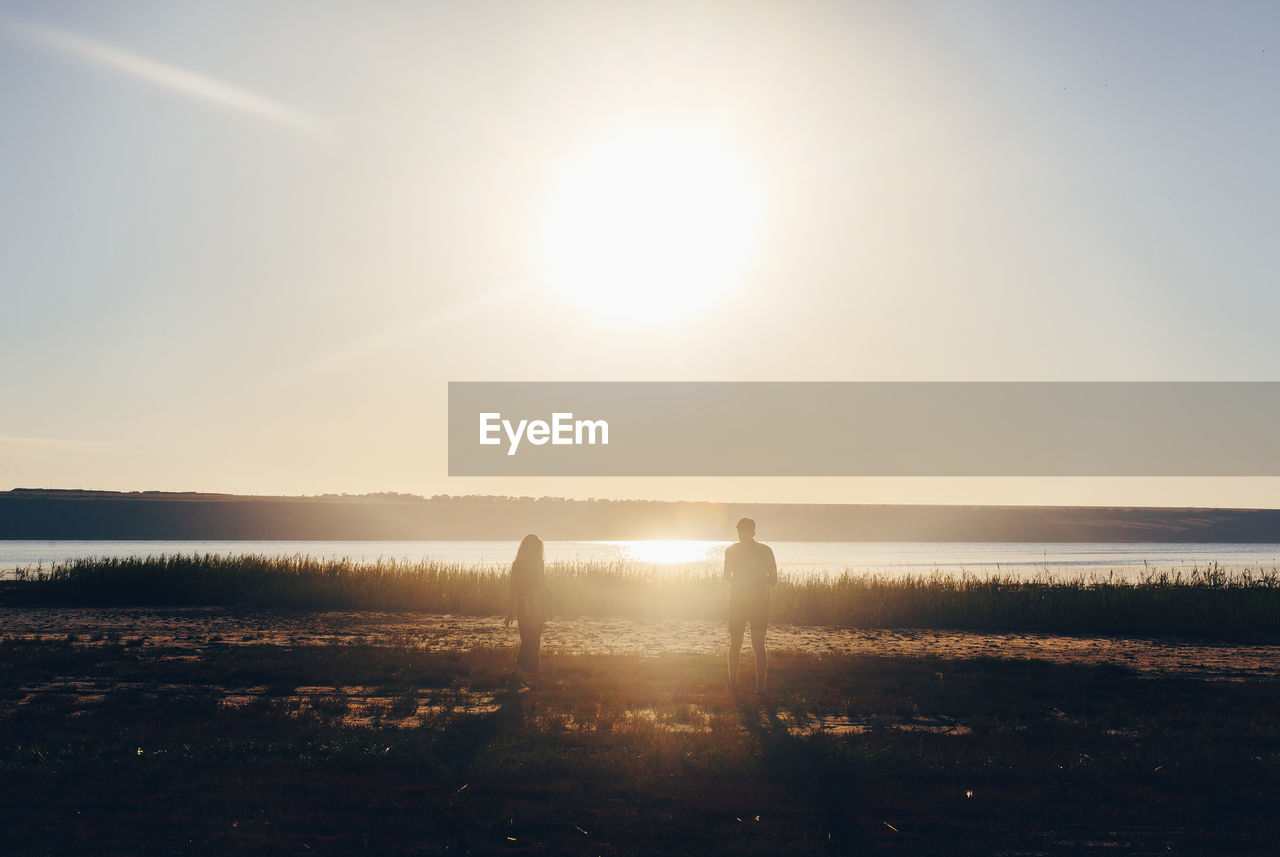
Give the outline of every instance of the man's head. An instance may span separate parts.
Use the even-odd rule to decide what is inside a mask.
[[[756,525],[753,519],[745,517],[738,521],[736,526],[740,542],[741,541],[753,540],[756,530]]]

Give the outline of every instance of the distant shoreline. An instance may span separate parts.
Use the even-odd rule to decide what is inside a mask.
[[[1134,507],[943,506],[727,503],[675,501],[598,500],[490,496],[336,495],[281,497],[193,493],[17,489],[0,493],[0,539],[277,540],[433,540],[511,539],[531,531],[553,540],[731,539],[734,521],[745,515],[758,519],[765,540],[824,541],[1280,543],[1280,510]]]

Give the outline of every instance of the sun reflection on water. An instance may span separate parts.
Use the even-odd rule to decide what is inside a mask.
[[[690,540],[632,540],[615,542],[623,559],[642,563],[663,564],[675,564],[717,561],[723,558],[723,550],[730,542],[722,541]]]

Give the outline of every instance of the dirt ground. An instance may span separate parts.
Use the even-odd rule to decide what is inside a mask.
[[[511,675],[517,635],[497,618],[402,613],[239,611],[224,609],[28,609],[0,608],[0,822],[7,855],[130,854],[564,854],[576,857],[716,854],[1059,855],[1275,854],[1280,737],[1274,716],[1280,697],[1280,646],[1208,644],[1184,640],[778,626],[771,629],[769,687],[763,697],[725,684],[722,623],[558,618],[548,628],[541,677]]]
[[[233,611],[226,608],[0,608],[0,637],[36,640],[64,639],[69,635],[83,643],[133,640],[138,645],[203,651],[206,647],[245,644],[298,645],[388,644],[417,648],[464,651],[482,647],[504,647],[519,641],[515,627],[506,630],[499,618],[410,613],[354,612]],[[769,645],[772,650],[812,654],[866,654],[893,657],[933,657],[959,659],[993,657],[1064,664],[1119,665],[1142,673],[1227,680],[1280,677],[1280,645],[1209,644],[1191,640],[1068,636],[1022,633],[987,633],[923,629],[855,629],[778,625],[769,628]],[[723,651],[727,633],[722,623],[707,621],[669,621],[587,617],[557,618],[548,624],[543,641],[544,651],[566,654],[708,654]]]

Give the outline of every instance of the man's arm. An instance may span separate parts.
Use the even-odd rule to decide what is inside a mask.
[[[733,554],[733,545],[731,545],[725,550],[724,561],[724,567],[722,577],[723,582],[732,582],[733,578],[732,558]]]
[[[765,546],[768,553],[768,565],[767,584],[772,585],[776,585],[778,580],[776,560],[772,549]]]

